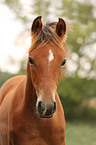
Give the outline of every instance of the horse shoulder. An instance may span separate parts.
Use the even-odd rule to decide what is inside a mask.
[[[16,89],[16,87],[21,80],[25,78],[25,76],[23,75],[21,76],[16,76],[9,79],[4,83],[0,89],[0,105],[3,101],[3,100],[7,94],[8,92],[9,94],[10,89],[12,91],[15,87]]]
[[[7,145],[7,139],[9,137],[8,132],[9,129],[10,131],[9,120],[11,118],[11,114],[10,116],[9,113],[11,110],[12,103],[13,99],[15,96],[16,89],[17,87],[20,83],[21,82],[25,80],[25,76],[17,76],[19,77],[14,77],[10,79],[4,83],[0,90],[0,100],[1,98],[0,103],[0,127],[1,125],[0,130],[0,141],[1,141],[0,143],[3,144],[3,142],[6,142],[4,145]]]

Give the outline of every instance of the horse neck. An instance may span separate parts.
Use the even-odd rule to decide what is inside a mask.
[[[37,101],[36,97],[37,99],[36,95],[35,90],[32,83],[31,78],[29,66],[27,63],[27,78],[26,85],[25,94],[25,98],[24,102],[26,103],[24,103],[27,108],[31,107],[31,110],[33,106],[33,109],[36,105],[36,99]]]

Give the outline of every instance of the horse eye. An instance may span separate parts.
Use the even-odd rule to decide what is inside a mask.
[[[34,62],[31,57],[29,57],[29,61],[31,65],[34,65]]]
[[[65,65],[66,61],[65,59],[61,65],[63,67]]]

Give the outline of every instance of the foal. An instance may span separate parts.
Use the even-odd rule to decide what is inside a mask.
[[[66,141],[65,130],[65,119],[63,109],[58,95],[56,91],[58,82],[59,82],[66,60],[65,45],[63,45],[63,41],[65,37],[66,33],[66,24],[64,20],[60,18],[57,23],[53,22],[54,23],[47,23],[44,27],[41,20],[41,16],[38,16],[33,22],[31,29],[32,44],[29,50],[29,54],[27,66],[27,72],[26,76],[17,76],[12,78],[5,82],[0,91],[0,145],[65,145]]]

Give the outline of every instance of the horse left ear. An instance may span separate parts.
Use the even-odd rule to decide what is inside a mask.
[[[38,16],[33,22],[31,29],[32,36],[33,34],[36,35],[37,35],[41,32],[42,28],[42,21],[41,20],[42,16]]]
[[[65,37],[66,31],[66,25],[65,21],[61,18],[59,18],[59,20],[56,25],[56,32],[58,36],[62,38],[64,35]]]

